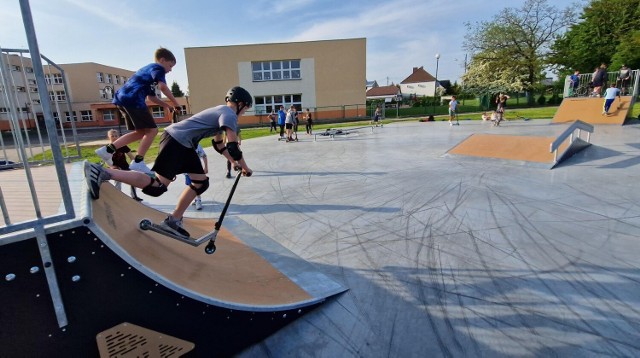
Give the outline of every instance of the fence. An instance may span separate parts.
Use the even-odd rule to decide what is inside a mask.
[[[0,49],[0,131],[0,169],[8,167],[22,166],[27,162],[35,163],[53,162],[53,155],[46,156],[54,142],[47,139],[47,133],[53,133],[56,140],[55,146],[60,145],[63,152],[63,158],[68,161],[81,156],[81,152],[70,99],[68,95],[69,90],[63,69],[43,55],[39,54],[35,57],[33,51],[21,49]],[[60,107],[59,101],[53,101],[58,118],[54,120],[50,96],[63,96],[67,108]],[[62,115],[66,109],[68,114],[67,118],[70,128],[64,129]],[[52,67],[59,71],[60,76],[53,76],[51,72]],[[24,152],[19,151],[19,142],[24,142]],[[52,122],[51,127],[47,123],[47,118]],[[30,58],[25,58],[24,54],[31,54]]]

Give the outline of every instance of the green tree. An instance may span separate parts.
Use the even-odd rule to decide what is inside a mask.
[[[171,91],[174,97],[183,97],[184,95],[185,94],[181,91],[180,87],[176,81],[173,81],[171,88]]]
[[[554,54],[552,61],[567,74],[574,69],[587,73],[592,72],[594,68],[602,63],[608,64],[610,68],[616,69],[625,64],[632,68],[640,68],[640,33],[637,29],[640,25],[640,0],[592,0],[583,10],[578,22],[570,27],[568,31],[556,41],[552,47]]]
[[[476,93],[481,90],[485,93],[508,91],[520,88],[530,93],[543,78],[543,71],[549,64],[549,58],[552,53],[551,47],[556,40],[573,22],[576,16],[572,8],[560,9],[548,4],[547,0],[527,0],[521,8],[505,8],[493,20],[473,23],[465,23],[467,30],[463,47],[472,54],[468,72],[463,77],[465,90],[475,89]],[[535,100],[530,95],[528,99],[530,104]],[[510,80],[507,76],[512,76]]]

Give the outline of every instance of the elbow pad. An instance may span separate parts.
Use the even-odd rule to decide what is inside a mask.
[[[223,143],[223,140],[218,141],[212,140],[212,145],[215,151],[222,155],[223,155],[224,151],[228,149],[224,146],[223,147],[222,149],[218,148],[218,145]]]
[[[228,151],[231,157],[236,161],[238,161],[242,159],[242,151],[240,151],[239,147],[237,142],[228,142],[226,146],[226,148]]]

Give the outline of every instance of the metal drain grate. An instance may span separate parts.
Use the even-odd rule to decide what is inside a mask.
[[[150,358],[163,357],[161,358],[179,357],[191,351],[195,346],[193,343],[186,341],[135,325],[130,323],[125,322],[100,333],[96,337],[97,342],[101,358],[126,358],[131,357]]]

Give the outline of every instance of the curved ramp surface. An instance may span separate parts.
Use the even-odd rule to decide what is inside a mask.
[[[167,214],[148,207],[129,198],[110,184],[104,183],[101,188],[100,199],[94,201],[88,198],[92,213],[89,226],[108,246],[133,266],[155,280],[172,289],[196,300],[222,307],[251,311],[283,310],[310,305],[347,289],[318,271],[314,267],[239,219],[227,216],[216,240],[217,252],[208,256],[204,251],[205,244],[195,247],[156,233],[139,229],[139,221],[145,217],[155,222],[161,222]],[[184,225],[195,238],[213,230],[215,219],[193,219],[184,217]]]

